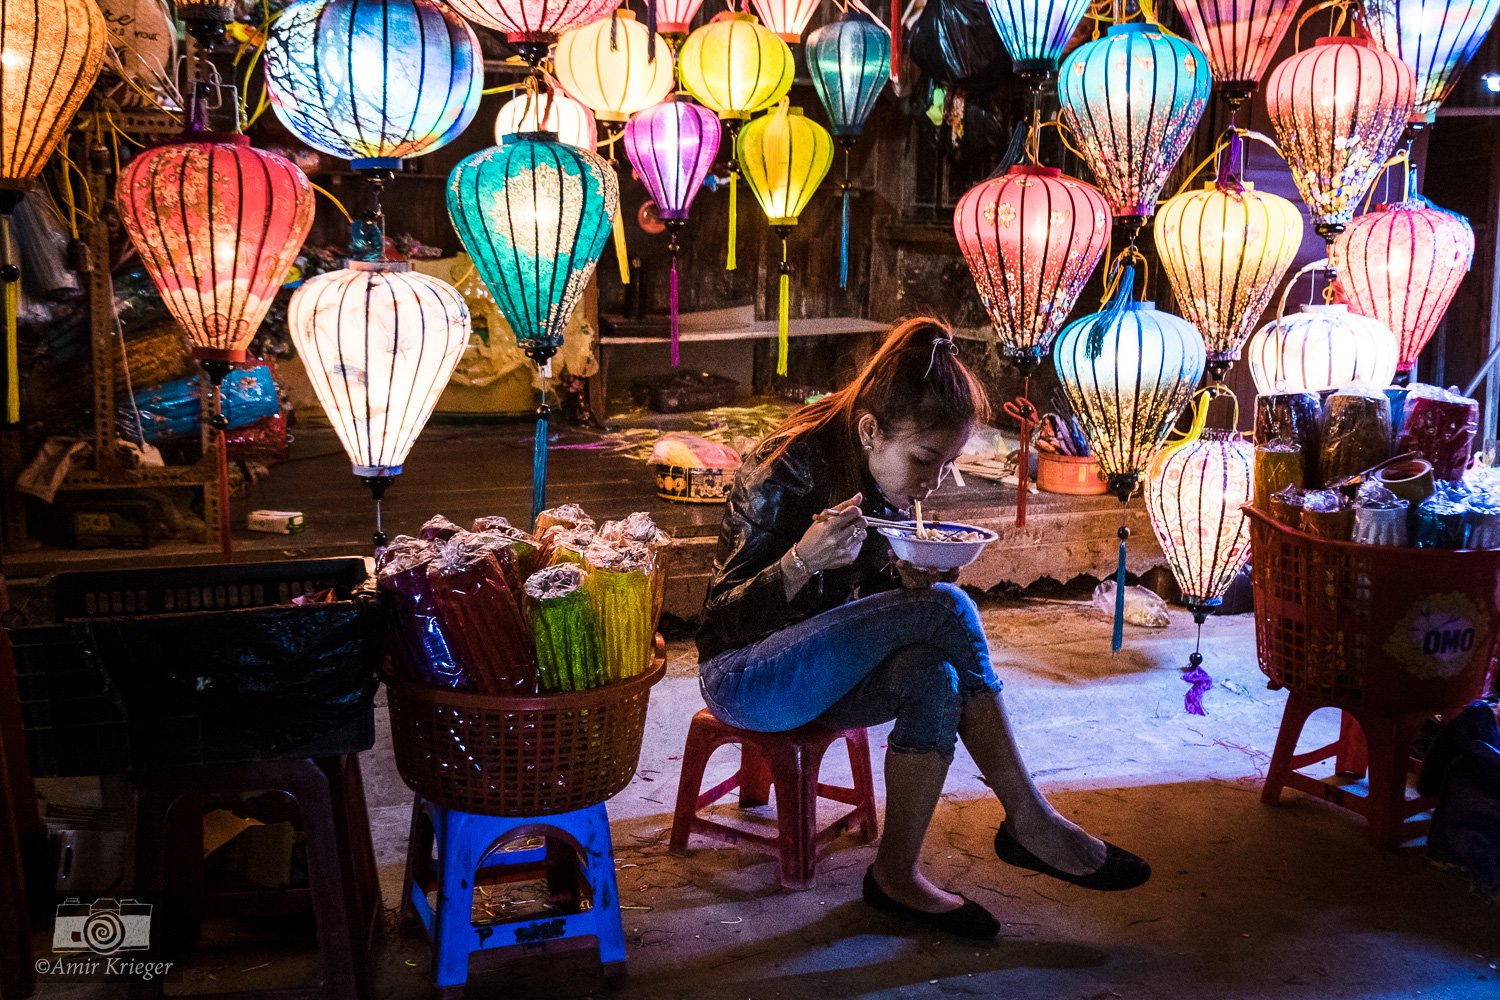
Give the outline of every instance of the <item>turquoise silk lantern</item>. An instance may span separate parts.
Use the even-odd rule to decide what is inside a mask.
[[[538,366],[544,379],[550,375],[550,360],[562,343],[564,330],[609,238],[619,201],[618,181],[611,165],[596,153],[560,143],[554,133],[540,132],[509,135],[502,145],[481,150],[460,162],[450,174],[447,195],[449,215],[480,276],[515,333],[519,346]],[[533,490],[533,515],[544,509],[548,408],[544,388],[537,413]]]
[[[1089,8],[1088,0],[987,0],[987,6],[993,23],[1006,49],[1012,58],[1015,72],[1027,80],[1034,90],[1039,90],[1042,81],[1056,70],[1064,49]]]
[[[1069,54],[1059,73],[1058,88],[1063,120],[1077,138],[1082,152],[1116,217],[1131,221],[1136,229],[1154,213],[1157,196],[1186,146],[1204,111],[1212,84],[1206,55],[1193,44],[1165,34],[1158,25],[1137,22],[1112,26],[1104,38],[1086,43]]]
[[[1500,0],[1366,0],[1362,7],[1366,27],[1377,46],[1400,59],[1413,69],[1416,78],[1415,105],[1411,121],[1419,127],[1434,121],[1436,110],[1449,95],[1500,13]]]
[[[851,182],[850,177],[850,152],[891,73],[891,40],[888,31],[867,14],[855,11],[846,11],[838,17],[811,32],[806,39],[806,59],[814,88],[830,119],[831,131],[843,154],[843,175],[839,185],[841,200],[841,229],[839,287],[846,288],[848,283]]]

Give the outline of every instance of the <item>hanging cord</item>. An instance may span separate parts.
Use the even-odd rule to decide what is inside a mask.
[[[217,471],[218,505],[217,517],[221,559],[225,562],[233,562],[233,544],[231,522],[227,448],[228,421],[223,412],[222,380],[211,379],[212,409],[211,425],[215,443]]]
[[[7,211],[0,215],[0,283],[3,287],[3,302],[5,337],[6,393],[5,422],[12,425],[20,423],[17,321],[20,289],[20,269],[15,257],[11,213]]]
[[[1384,180],[1383,200],[1389,204],[1389,173],[1391,168],[1399,164],[1403,167],[1402,194],[1401,202],[1408,200],[1410,196],[1411,171],[1410,160],[1410,144],[1392,155],[1381,167],[1377,180]],[[1377,184],[1372,183],[1367,192],[1360,213],[1369,213]]]
[[[789,304],[791,267],[788,256],[788,227],[778,227],[781,240],[781,258],[778,269],[778,317],[777,374],[783,376],[788,375],[789,331]]]
[[[1004,408],[1018,420],[1020,428],[1020,442],[1018,450],[1017,481],[1017,512],[1015,524],[1019,528],[1025,528],[1029,488],[1030,442],[1039,412],[1029,400],[1030,372],[1029,367],[1023,373],[1023,392]]]
[[[1327,37],[1337,36],[1347,24],[1352,30],[1354,22],[1350,14],[1350,5],[1348,0],[1325,0],[1311,7],[1300,16],[1292,32],[1294,41],[1294,53],[1300,52],[1300,32],[1308,20],[1316,14],[1324,10],[1330,10],[1330,28]]]

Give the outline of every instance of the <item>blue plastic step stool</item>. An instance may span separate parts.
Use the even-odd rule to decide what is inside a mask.
[[[444,808],[418,796],[414,802],[403,896],[403,921],[411,925],[420,922],[434,948],[435,995],[445,1000],[463,998],[471,953],[506,951],[518,957],[585,947],[595,940],[607,982],[616,981],[625,974],[626,954],[608,816],[604,803],[578,810],[539,818],[493,817]],[[534,879],[545,876],[551,910],[541,917],[474,924],[474,887]],[[543,847],[514,850],[496,850],[521,838],[542,838]],[[429,904],[428,892],[437,889],[436,906]]]

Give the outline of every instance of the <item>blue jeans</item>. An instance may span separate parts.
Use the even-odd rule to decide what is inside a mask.
[[[786,731],[815,721],[833,728],[865,727],[896,719],[887,747],[896,752],[938,752],[951,761],[964,699],[977,694],[999,692],[1001,685],[990,664],[988,647],[975,603],[954,584],[938,584],[930,588],[893,590],[862,598],[793,625],[743,648],[727,651],[700,665],[700,684],[705,699],[717,718],[741,728],[766,732]]]

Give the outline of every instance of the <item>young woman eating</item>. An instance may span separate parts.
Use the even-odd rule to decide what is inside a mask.
[[[868,533],[865,516],[907,519],[910,506],[931,494],[989,410],[983,386],[960,361],[950,331],[936,320],[921,317],[898,325],[849,386],[795,412],[742,465],[729,498],[698,641],[702,691],[715,716],[741,728],[775,733],[815,722],[835,729],[894,722],[885,759],[886,807],[883,836],[863,884],[864,901],[878,910],[966,938],[992,938],[1000,925],[983,907],[924,878],[918,855],[960,738],[1005,810],[994,844],[1000,860],[1091,889],[1123,890],[1145,883],[1151,869],[1141,858],[1091,836],[1059,814],[1033,784],[1013,738],[976,605],[948,576],[896,561],[885,538]]]

